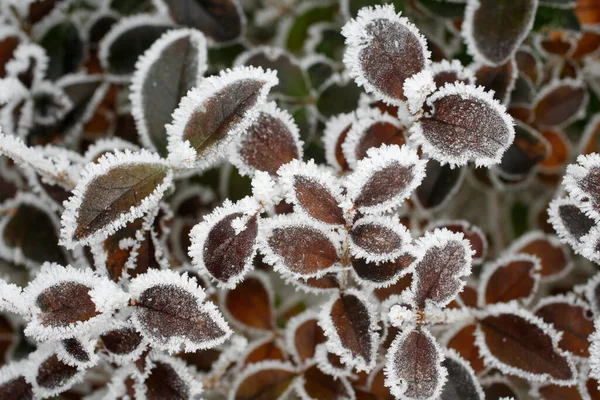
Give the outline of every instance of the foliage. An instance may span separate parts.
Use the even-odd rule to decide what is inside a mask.
[[[203,0],[7,0],[0,2],[0,254],[0,398],[121,399],[455,399],[600,399],[600,84],[600,7],[593,0]]]

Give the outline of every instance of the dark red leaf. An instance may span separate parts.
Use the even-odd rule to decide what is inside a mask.
[[[486,346],[482,351],[489,354],[491,364],[500,369],[511,368],[510,373],[536,380],[550,380],[563,383],[571,382],[577,377],[572,361],[562,352],[558,349],[553,337],[556,333],[552,332],[539,321],[521,311],[519,314],[501,313],[483,318],[478,322],[478,329],[482,336],[481,345]]]
[[[514,300],[520,300],[524,302],[530,301],[538,287],[539,277],[541,267],[539,261],[525,254],[521,255],[517,254],[487,266],[483,273],[481,293],[483,297],[480,301],[480,306],[498,303],[507,303]]]
[[[225,299],[224,303],[231,316],[244,325],[255,329],[266,330],[270,330],[274,328],[273,323],[273,316],[271,295],[265,286],[265,282],[256,276],[250,276],[245,278],[243,282],[237,285],[235,289],[229,290],[225,293]]]
[[[45,326],[61,327],[80,322],[86,321],[100,314],[96,309],[96,305],[93,301],[89,293],[93,289],[81,283],[65,281],[45,289],[36,299],[36,304],[42,312],[40,317],[41,323]]]

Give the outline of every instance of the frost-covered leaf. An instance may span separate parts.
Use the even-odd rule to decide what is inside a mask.
[[[138,277],[131,281],[130,290],[135,305],[132,321],[137,330],[156,348],[165,350],[171,353],[175,353],[183,350],[187,352],[214,347],[222,343],[231,335],[231,331],[227,324],[214,304],[207,302],[203,302],[205,295],[204,290],[197,285],[196,280],[169,270],[158,271],[154,270]]]
[[[66,339],[85,332],[105,324],[112,312],[124,305],[128,298],[126,294],[115,284],[107,279],[99,276],[89,269],[85,270],[76,269],[70,266],[65,267],[55,264],[44,264],[35,279],[31,281],[24,291],[24,296],[30,307],[31,319],[26,328],[26,334],[34,337],[41,341]]]
[[[353,256],[367,261],[376,263],[394,260],[407,252],[412,241],[410,233],[396,218],[380,216],[367,216],[354,222],[352,229],[349,236],[350,240],[350,251]]]
[[[19,165],[31,167],[38,174],[47,179],[47,181],[60,184],[63,188],[72,189],[77,179],[80,167],[70,156],[71,152],[51,146],[45,148],[37,147],[28,147],[20,138],[10,135],[6,135],[2,134],[0,129],[0,153],[10,158]]]
[[[99,335],[103,349],[107,352],[111,359],[119,363],[130,362],[138,358],[146,348],[143,338],[137,330],[129,323],[118,323],[110,327]]]
[[[543,280],[554,280],[563,276],[569,272],[573,266],[573,262],[566,246],[561,244],[556,236],[547,234],[540,231],[532,231],[524,235],[512,244],[509,251],[515,253],[520,253],[529,254],[536,257],[541,261],[541,267],[540,274]]]
[[[261,363],[253,365],[245,369],[237,378],[233,384],[228,399],[232,400],[275,399],[284,397],[293,387],[293,383],[298,374],[295,368],[290,364],[277,361],[266,361]]]
[[[130,100],[132,104],[132,111],[141,140],[146,147],[158,151],[161,155],[166,156],[167,141],[165,125],[171,121],[171,115],[178,105],[180,100],[189,90],[198,85],[207,67],[206,39],[199,31],[188,29],[177,29],[164,34],[137,60],[130,91]]]
[[[497,65],[502,63],[509,59],[517,50],[522,41],[526,38],[533,25],[537,7],[537,0],[526,0],[515,2],[511,0],[468,0],[465,12],[465,20],[462,26],[462,32],[467,44],[470,53],[477,59],[488,64]]]
[[[469,274],[471,270],[472,257],[473,251],[469,243],[461,233],[453,233],[446,229],[437,229],[431,232],[427,232],[416,244],[415,255],[417,259],[414,263],[414,276],[411,289],[415,297],[416,304],[420,307],[424,307],[426,303],[431,303],[439,307],[447,305],[463,288],[466,282],[461,278]]]
[[[396,283],[402,277],[410,272],[410,267],[415,259],[410,253],[404,253],[389,261],[377,262],[371,262],[364,259],[356,258],[351,259],[354,276],[360,283],[366,287],[381,288],[385,288]]]
[[[565,79],[558,81],[553,81],[541,89],[535,99],[533,108],[535,121],[538,125],[546,127],[563,127],[584,116],[588,100],[588,93],[585,84],[581,81],[570,79]]]
[[[256,171],[264,171],[274,176],[280,167],[294,160],[301,160],[303,155],[303,143],[300,139],[300,135],[298,127],[288,112],[278,108],[273,101],[262,108],[257,117],[247,129],[245,134],[240,136],[232,145],[232,157],[231,162],[237,167],[241,174],[251,175]]]
[[[471,160],[478,166],[487,166],[499,163],[503,154],[512,142],[515,134],[512,117],[506,113],[506,109],[489,94],[479,87],[468,86],[460,83],[446,85],[428,98],[426,104],[432,110],[411,127],[411,139],[421,145],[424,151],[442,164],[465,165]]]
[[[246,351],[242,362],[238,365],[246,365],[258,363],[269,360],[287,361],[287,358],[283,349],[282,351],[281,343],[278,339],[274,339],[267,336],[266,338],[257,340],[253,343],[252,342]]]
[[[203,79],[198,86],[188,92],[174,112],[172,123],[167,126],[169,160],[175,166],[191,168],[206,168],[222,157],[227,145],[238,135],[246,130],[258,115],[259,107],[264,104],[270,89],[277,84],[278,80],[273,71],[249,67],[239,67],[232,70],[222,71],[220,75]]]
[[[434,159],[429,159],[426,164],[425,175],[422,182],[415,190],[414,198],[420,207],[428,211],[435,211],[443,208],[453,197],[460,188],[466,172],[466,168],[453,168],[449,165],[445,164],[443,165]]]
[[[342,189],[337,180],[331,173],[326,170],[322,170],[312,161],[306,163],[298,161],[292,161],[281,168],[278,172],[280,179],[280,183],[285,190],[287,202],[296,206],[295,210],[303,212],[315,220],[329,224],[345,224],[344,214],[340,204],[343,200]]]
[[[17,362],[13,361],[0,368],[0,398],[11,399],[33,400],[34,398],[33,386],[26,378],[26,369],[31,365],[26,361]]]
[[[578,203],[582,211],[591,217],[597,219],[600,215],[600,191],[598,191],[598,182],[600,179],[600,155],[596,153],[588,155],[582,155],[577,158],[577,164],[572,164],[568,166],[563,182],[572,199]]]
[[[135,394],[148,400],[158,400],[170,398],[181,399],[189,399],[198,398],[203,389],[202,384],[188,371],[186,363],[176,358],[157,353],[153,353],[150,357],[148,369],[144,375],[143,382],[135,387]]]
[[[475,343],[476,337],[475,339],[476,324],[466,324],[468,325],[461,326],[453,332],[450,333],[444,342],[445,342],[447,348],[456,351],[463,359],[467,360],[472,369],[478,374],[485,370],[486,368],[480,355],[479,350]]]
[[[575,368],[570,356],[559,348],[559,342],[560,336],[556,330],[539,318],[524,310],[520,310],[513,304],[505,305],[503,304],[486,308],[486,315],[478,320],[476,342],[484,358],[486,365],[499,369],[505,373],[521,377],[533,382],[550,382],[562,385],[568,385],[573,384],[577,376]]]
[[[340,356],[343,363],[348,366],[352,366],[359,371],[370,371],[375,366],[379,336],[376,315],[373,305],[369,299],[355,289],[351,289],[332,297],[324,306],[319,317],[319,323],[327,338],[327,349],[332,353]]]
[[[515,300],[519,300],[526,304],[530,302],[535,294],[539,285],[541,266],[539,258],[523,253],[502,257],[493,263],[485,265],[480,278],[479,295],[479,304],[482,308],[486,305],[498,303],[507,303]]]
[[[472,224],[465,220],[442,220],[433,221],[425,229],[431,231],[431,230],[444,228],[452,232],[458,233],[462,233],[464,237],[469,243],[473,252],[472,261],[474,265],[482,263],[486,257],[488,248],[488,241],[484,232],[477,226]]]
[[[304,371],[301,379],[299,379],[296,387],[302,399],[327,400],[331,400],[354,399],[354,392],[347,379],[343,378],[335,378],[328,374],[322,372],[317,365],[313,365]]]
[[[308,310],[294,317],[289,320],[286,326],[286,344],[294,359],[298,364],[302,364],[315,356],[316,349],[319,344],[323,343],[326,339],[322,329],[318,324],[318,316],[312,310]]]
[[[169,13],[172,19],[178,24],[199,29],[201,31],[215,42],[219,43],[232,41],[243,34],[245,19],[242,9],[237,0],[204,0],[200,2],[193,0],[163,0],[168,7]]]
[[[348,197],[358,211],[369,214],[387,211],[399,206],[421,182],[425,174],[425,167],[426,161],[419,158],[415,151],[406,146],[399,147],[394,145],[390,146],[384,145],[377,149],[368,150],[367,157],[358,162],[354,172],[346,181]]]
[[[486,398],[502,400],[519,400],[522,398],[518,395],[519,391],[515,387],[511,380],[499,373],[488,377],[481,379],[482,384]]]
[[[37,398],[42,398],[54,396],[68,389],[82,379],[84,371],[79,369],[64,362],[59,359],[55,351],[53,343],[50,345],[46,345],[39,349],[29,357],[31,364],[29,374],[33,375],[34,389]]]
[[[484,400],[485,398],[482,388],[473,370],[467,361],[465,361],[456,351],[447,350],[442,365],[447,371],[447,381],[440,396],[440,400]]]
[[[448,61],[446,60],[441,61],[432,63],[430,69],[437,88],[441,88],[448,83],[452,83],[461,82],[468,85],[475,85],[475,77],[472,71],[464,66],[457,60]]]
[[[408,329],[398,334],[390,346],[386,355],[385,384],[396,398],[407,399],[437,399],[442,393],[442,389],[446,381],[447,371],[441,364],[444,360],[444,356],[438,344],[430,332],[422,328]]]
[[[297,278],[320,278],[329,272],[333,272],[339,269],[340,255],[340,239],[336,233],[323,224],[315,222],[307,218],[296,215],[281,216],[267,220],[261,225],[260,249],[266,263],[273,265],[275,270],[292,275]]]
[[[373,148],[377,148],[383,145],[394,145],[401,146],[406,143],[406,128],[401,124],[399,120],[386,113],[382,113],[377,109],[359,109],[356,113],[357,119],[353,123],[344,140],[342,146],[343,155],[348,164],[352,169],[356,168],[356,163],[366,157],[369,149]]]
[[[515,126],[515,135],[513,143],[510,145],[502,157],[500,164],[498,166],[498,170],[503,178],[510,180],[517,180],[525,178],[535,167],[550,156],[551,152],[551,148],[550,144],[539,132],[525,124],[517,120]]]
[[[247,277],[233,289],[228,290],[221,292],[221,298],[222,310],[235,322],[243,328],[249,328],[264,331],[272,330],[274,327],[274,316],[273,295],[271,286],[267,276],[256,273]]]
[[[155,209],[164,192],[170,187],[172,180],[172,173],[165,161],[154,154],[146,152],[134,153],[127,150],[103,156],[97,163],[87,165],[80,178],[71,198],[65,203],[65,211],[62,216],[61,242],[70,249],[79,244],[89,244],[100,241],[128,223]]]
[[[0,257],[13,262],[32,268],[36,268],[46,261],[62,264],[67,264],[67,257],[65,252],[58,244],[58,236],[59,222],[54,213],[49,212],[49,203],[30,193],[21,192],[14,198],[0,205],[0,214],[4,214],[0,221]]]
[[[578,357],[588,358],[589,354],[589,343],[588,338],[594,331],[594,325],[591,317],[592,313],[588,305],[584,302],[570,295],[563,296],[544,297],[537,305],[534,311],[535,315],[551,325],[558,331],[563,333],[558,345],[562,350],[567,351]]]
[[[74,338],[62,339],[57,355],[61,361],[68,363],[67,364],[81,368],[89,368],[94,366],[98,363],[99,358],[95,353],[96,342],[94,340],[80,339],[73,337]]]
[[[414,25],[396,13],[392,5],[362,8],[356,18],[348,22],[342,29],[342,33],[346,38],[346,50],[344,56],[344,62],[350,76],[360,85],[364,86],[366,91],[391,104],[399,105],[406,99],[403,86],[407,79],[428,67],[430,63],[430,56],[425,39]]]
[[[25,299],[22,294],[22,289],[17,285],[13,283],[9,283],[5,281],[0,279],[0,310],[5,311],[9,311],[18,314],[26,315],[28,312],[29,305]]]
[[[251,201],[243,200],[235,204],[227,202],[221,207],[217,208],[210,214],[204,217],[204,221],[194,226],[190,234],[191,242],[189,254],[195,267],[207,272],[210,277],[216,280],[219,286],[232,288],[243,279],[243,275],[252,268],[252,261],[256,253],[256,242],[259,226],[259,221],[257,213],[259,206]]]
[[[279,82],[272,90],[274,95],[286,99],[301,99],[310,96],[310,85],[307,75],[298,59],[291,54],[280,48],[272,47],[257,47],[243,54],[235,61],[235,65],[242,65],[259,67],[276,71],[278,76]]]
[[[497,66],[490,66],[483,64],[476,64],[469,67],[474,71],[474,72],[477,85],[483,86],[489,92],[494,92],[494,98],[501,102],[503,104],[508,104],[518,76],[518,70],[515,62],[512,58],[507,61]]]
[[[113,25],[110,30],[102,39],[99,46],[99,56],[102,66],[114,77],[126,81],[135,72],[135,65],[139,57],[164,33],[168,30],[173,27],[171,22],[164,16],[152,16],[148,14],[139,14],[134,16],[123,18]]]
[[[329,165],[340,171],[346,171],[350,169],[347,161],[344,156],[342,146],[352,125],[357,119],[355,111],[350,113],[337,115],[328,119],[324,131],[324,135],[323,139],[326,159]]]
[[[55,80],[66,74],[76,71],[79,67],[85,56],[85,43],[77,24],[72,21],[67,16],[63,16],[53,24],[44,29],[43,24],[38,25],[37,28],[44,31],[39,33],[38,44],[43,47],[49,59],[48,68],[46,75],[48,79]]]

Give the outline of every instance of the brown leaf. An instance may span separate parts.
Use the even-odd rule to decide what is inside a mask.
[[[197,298],[189,292],[173,284],[157,284],[146,289],[139,295],[134,312],[134,321],[137,320],[139,324],[138,328],[144,337],[152,341],[153,345],[170,348],[176,343],[191,343],[195,347],[201,348],[216,340],[220,340],[228,335],[228,329],[224,322],[215,319],[216,315],[203,307],[199,307]]]
[[[264,366],[252,372],[248,375],[242,377],[235,388],[235,394],[234,399],[239,400],[267,400],[276,399],[286,392],[296,377],[297,376],[290,365],[286,364],[282,364],[279,366]]]
[[[409,330],[399,333],[387,352],[386,377],[387,386],[391,388],[392,394],[397,397],[404,396],[408,398],[420,399],[433,398],[440,390],[444,382],[444,378],[440,364],[443,358],[433,336],[427,330],[420,329]]]
[[[558,346],[563,350],[571,352],[574,355],[580,357],[589,357],[589,348],[590,344],[588,338],[594,331],[594,324],[592,318],[592,312],[584,303],[575,301],[573,299],[557,297],[555,298],[547,297],[536,307],[535,314],[546,322],[553,325],[554,328],[563,334]]]
[[[71,357],[81,363],[85,363],[90,361],[90,355],[83,345],[81,341],[75,338],[69,338],[71,339],[66,339],[61,342],[64,349]]]
[[[320,324],[330,342],[335,343],[337,347],[341,346],[344,350],[344,354],[339,354],[346,365],[353,365],[360,370],[367,370],[371,369],[373,365],[377,342],[377,335],[374,333],[372,324],[374,316],[370,314],[370,309],[363,299],[353,292],[342,294],[333,300],[328,313],[328,321],[321,320]]]
[[[176,370],[170,365],[166,363],[154,361],[153,366],[144,382],[147,390],[146,393],[146,398],[149,400],[176,399],[186,399],[190,398],[188,385],[186,381],[180,377]]]
[[[305,320],[298,325],[292,325],[289,327],[294,327],[293,336],[293,341],[295,349],[299,358],[300,363],[303,363],[314,356],[317,345],[325,341],[325,337],[323,331],[319,325],[316,317]]]
[[[572,260],[567,250],[558,240],[555,236],[544,234],[540,232],[532,232],[518,240],[511,248],[512,252],[528,254],[538,257],[540,259],[542,268],[540,273],[543,278],[550,278],[554,276],[559,276],[572,266]]]
[[[268,245],[273,252],[281,261],[284,270],[288,270],[296,274],[308,276],[315,276],[335,265],[339,260],[336,247],[328,238],[325,234],[311,227],[305,226],[286,226],[274,228],[268,240]]]
[[[481,306],[498,303],[507,303],[514,300],[520,300],[526,303],[531,300],[538,286],[541,267],[539,261],[525,254],[520,255],[518,254],[501,260],[493,264],[486,266],[482,275],[480,292],[483,296],[480,301]]]
[[[52,355],[40,364],[37,370],[36,381],[39,386],[48,389],[57,389],[67,384],[78,372],[77,368],[66,364],[59,360],[56,355]]]
[[[551,154],[551,146],[540,133],[518,120],[515,127],[515,139],[503,156],[501,162],[498,167],[503,177],[509,180],[516,180],[524,178],[535,166],[540,164],[544,160]]]
[[[542,89],[535,101],[534,112],[536,124],[547,127],[555,127],[564,125],[569,123],[576,119],[585,106],[587,99],[587,94],[585,86],[581,83],[571,80],[565,80],[559,82],[553,83]]]
[[[437,161],[433,159],[428,159],[426,169],[426,174],[423,180],[416,190],[414,197],[422,208],[434,211],[442,207],[450,200],[460,187],[466,171],[466,168],[452,168],[448,165],[442,165]]]
[[[447,342],[447,347],[456,350],[464,359],[468,361],[470,365],[476,373],[484,372],[485,366],[483,360],[475,343],[475,335],[476,325],[471,324],[463,327],[450,338]]]
[[[0,384],[0,398],[8,400],[10,399],[29,400],[33,400],[34,398],[33,390],[31,384],[27,382],[23,376],[19,376],[4,383]]]
[[[441,307],[446,305],[461,291],[466,283],[460,278],[469,273],[471,264],[470,246],[456,234],[443,230],[436,229],[435,231],[427,233],[419,244],[420,255],[415,262],[415,269],[414,273],[417,279],[413,280],[412,291],[415,297],[416,304],[421,308],[425,306],[426,301]]]
[[[118,355],[123,355],[130,354],[138,348],[142,341],[142,337],[136,330],[131,327],[125,327],[123,328],[115,329],[104,333],[100,335],[100,339],[101,339],[105,349],[111,353]]]
[[[257,363],[268,360],[286,361],[287,359],[286,355],[275,340],[269,340],[260,344],[252,349],[245,357],[243,365],[249,365],[247,364]]]
[[[418,134],[418,142],[423,145],[423,150],[442,163],[448,163],[456,165],[463,165],[470,161],[474,161],[479,165],[487,166],[498,163],[501,156],[511,143],[514,136],[514,129],[512,125],[512,118],[505,112],[504,108],[491,99],[490,94],[482,89],[473,89],[473,86],[465,86],[461,84],[450,84],[437,91],[428,101],[432,108],[432,112],[413,125],[412,132]]]
[[[250,216],[245,223],[245,229],[237,234],[231,223],[238,218],[246,219],[244,212],[229,212],[215,222],[202,222],[193,228],[190,235],[192,242],[189,253],[197,265],[205,267],[209,274],[220,283],[232,287],[241,277],[251,265],[252,258],[255,253],[255,243],[258,230],[258,219],[256,215]]]
[[[364,259],[352,258],[352,266],[354,271],[359,278],[361,280],[377,286],[384,286],[384,287],[393,282],[399,277],[407,273],[409,266],[414,262],[414,257],[408,254],[405,254],[391,261],[380,262],[380,263],[369,262]]]
[[[379,255],[383,256],[390,253],[394,253],[400,250],[408,244],[401,235],[390,226],[378,223],[375,221],[368,221],[361,224],[355,224],[350,233],[350,237],[353,244],[359,248],[361,253],[364,251],[369,254]],[[399,228],[404,228],[398,222]]]
[[[421,71],[427,66],[429,57],[425,43],[416,29],[407,20],[397,17],[392,9],[386,9],[386,15],[376,14],[371,10],[363,9],[358,18],[363,21],[352,20],[343,28],[342,33],[347,39],[347,46],[344,58],[352,77],[361,77],[368,92],[376,92],[383,99],[389,102],[396,103],[405,99],[403,85],[406,79]]]
[[[432,230],[438,228],[445,228],[451,232],[462,233],[464,237],[470,244],[471,248],[474,252],[473,257],[473,264],[478,264],[484,261],[487,252],[488,242],[485,233],[477,226],[472,224],[465,220],[446,221],[443,220],[437,221],[428,226],[427,230]]]
[[[73,239],[79,240],[87,238],[120,218],[125,213],[129,212],[131,207],[139,207],[143,200],[153,193],[166,180],[169,173],[168,167],[161,163],[138,162],[134,164],[115,165],[106,172],[95,177],[86,187],[82,188],[81,203],[76,212],[76,227],[72,235]]]
[[[562,352],[558,348],[557,343],[554,343],[556,333],[529,314],[524,312],[517,313],[500,313],[480,319],[478,323],[478,332],[481,336],[481,342],[477,343],[483,353],[488,353],[488,358],[486,362],[499,369],[504,370],[511,368],[509,373],[535,380],[550,380],[563,383],[572,382],[576,375],[572,361]]]
[[[343,398],[352,398],[350,391],[351,389],[345,380],[335,378],[325,374],[315,365],[305,370],[303,375],[304,381],[302,387],[304,391],[308,394],[309,398],[317,400],[335,400]]]
[[[510,96],[516,80],[518,72],[515,60],[511,59],[497,66],[478,65],[475,71],[476,83],[484,87],[489,91],[494,91],[494,97],[503,104],[507,104],[509,102]]]
[[[503,63],[511,57],[528,34],[537,9],[537,2],[533,0],[514,2],[510,0],[481,0],[476,5],[467,9],[463,30],[465,34],[470,52],[479,58],[495,65]]]
[[[257,118],[250,126],[242,137],[237,147],[237,151],[242,163],[252,169],[267,172],[272,175],[275,175],[280,167],[295,159],[300,159],[299,145],[297,137],[297,127],[294,133],[288,124],[276,114],[262,111]]]
[[[309,177],[298,174],[293,177],[294,182],[293,186],[297,202],[310,216],[320,221],[331,224],[344,224],[345,222],[342,209],[338,206],[338,201],[333,195],[327,187]]]
[[[184,128],[183,139],[189,142],[199,156],[213,147],[225,138],[230,131],[232,131],[244,121],[244,114],[256,106],[262,90],[266,83],[260,80],[247,78],[237,80],[229,84],[214,94],[203,103],[201,108],[196,109],[191,115]]]
[[[59,327],[86,321],[100,314],[96,309],[96,305],[93,301],[89,293],[93,289],[83,284],[75,282],[65,281],[45,289],[36,299],[36,304],[42,312],[40,318],[42,325],[47,326]]]
[[[227,310],[232,317],[239,322],[248,327],[261,330],[271,330],[274,328],[273,321],[273,315],[271,294],[265,285],[267,279],[259,279],[259,276],[248,276],[244,280],[233,289],[224,293],[225,298],[224,303]]]

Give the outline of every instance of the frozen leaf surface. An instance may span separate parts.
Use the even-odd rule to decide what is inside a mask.
[[[433,94],[425,103],[433,110],[412,127],[411,131],[415,141],[423,146],[423,150],[442,164],[463,165],[471,161],[480,166],[487,166],[499,163],[503,154],[512,142],[515,135],[512,118],[506,112],[505,108],[495,100],[490,94],[482,89],[460,83],[447,85]]]

